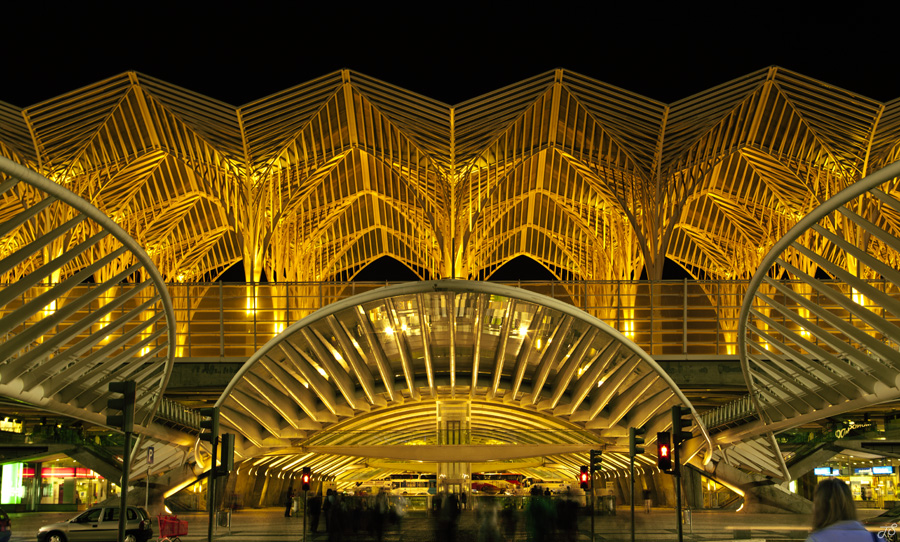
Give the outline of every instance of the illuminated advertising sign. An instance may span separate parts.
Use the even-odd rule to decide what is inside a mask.
[[[894,468],[891,466],[871,466],[873,467],[857,468],[854,469],[854,474],[861,475],[890,475],[894,473]]]
[[[840,468],[823,467],[819,467],[814,469],[814,474],[817,476],[840,476]]]

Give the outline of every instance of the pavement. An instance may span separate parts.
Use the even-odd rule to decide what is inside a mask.
[[[757,542],[768,541],[804,541],[809,534],[810,516],[791,514],[752,514],[729,511],[692,511],[690,523],[683,526],[683,541],[708,542],[740,540]],[[303,542],[303,516],[284,517],[284,508],[259,509],[244,509],[233,512],[230,527],[214,526],[213,540],[223,542],[283,542]],[[399,525],[388,526],[383,542],[450,542],[445,531],[438,531],[436,521],[423,512],[410,512]],[[646,515],[641,509],[635,515],[635,541],[678,541],[674,510],[659,508]],[[77,514],[71,512],[38,512],[34,513],[11,513],[12,531],[11,542],[35,542],[37,530],[41,525],[66,520]],[[630,509],[619,509],[616,516],[594,516],[595,541],[631,541]],[[207,539],[208,517],[203,511],[177,515],[188,522],[188,534],[180,538],[183,542],[202,542]],[[456,542],[479,542],[486,538],[479,533],[478,519],[473,511],[465,511],[461,514]],[[375,535],[365,528],[349,529],[342,542],[376,542]],[[577,542],[590,541],[591,517],[583,515],[578,520]],[[522,518],[513,539],[500,537],[501,542],[524,542],[531,539]],[[329,542],[322,523],[318,533],[309,533],[308,523],[306,542]],[[860,519],[877,515],[882,510],[859,510]],[[558,533],[552,540],[573,541],[563,533]]]

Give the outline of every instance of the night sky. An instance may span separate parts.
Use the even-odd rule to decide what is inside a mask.
[[[135,70],[237,106],[339,69],[349,68],[452,105],[560,66],[663,102],[671,102],[773,64],[781,66],[884,102],[900,97],[900,57],[893,29],[887,26],[894,15],[863,4],[854,7],[858,13],[791,6],[792,2],[743,4],[705,9],[686,3],[630,3],[633,7],[611,7],[604,1],[587,8],[548,3],[542,10],[526,9],[524,3],[487,7],[458,3],[413,4],[414,12],[383,3],[364,8],[350,8],[351,3],[325,2],[256,2],[112,3],[97,2],[21,3],[5,6],[3,74],[0,78],[0,101],[25,107],[124,71]]]
[[[900,98],[900,57],[893,28],[887,27],[894,14],[874,5],[856,4],[854,12],[798,7],[793,3],[711,4],[715,10],[686,3],[631,3],[632,7],[612,7],[605,1],[588,8],[546,3],[541,9],[527,9],[524,2],[488,7],[458,3],[413,3],[414,12],[383,3],[361,8],[338,2],[254,2],[117,3],[89,2],[5,5],[3,68],[0,77],[0,100],[23,108],[125,71],[134,70],[238,106],[342,68],[348,68],[452,105],[555,68],[565,68],[665,103],[675,101],[767,66],[777,65],[883,102]],[[546,271],[535,264],[506,269],[498,278],[549,278]],[[371,280],[395,279],[399,270],[372,266]],[[243,273],[235,268],[232,279],[241,281]],[[677,270],[665,274],[670,278],[682,278]]]

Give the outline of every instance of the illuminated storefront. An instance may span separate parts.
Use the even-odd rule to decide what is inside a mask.
[[[874,507],[883,508],[893,501],[897,501],[898,481],[897,468],[892,465],[872,465],[860,467],[852,466],[826,466],[813,469],[818,482],[831,477],[836,477],[846,482],[850,487],[854,500],[864,502],[871,501]]]
[[[61,459],[50,462],[38,463],[14,463],[3,465],[0,471],[0,504],[21,506],[24,510],[35,510],[52,506],[62,505],[70,509],[89,506],[106,499],[109,494],[117,492],[117,487],[92,470],[84,467],[71,459]]]

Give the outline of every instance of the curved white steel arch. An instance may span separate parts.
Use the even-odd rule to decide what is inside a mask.
[[[900,397],[900,298],[900,272],[893,256],[900,247],[900,201],[896,189],[900,162],[894,162],[844,189],[801,219],[767,254],[750,282],[739,316],[739,352],[744,375],[760,420],[716,435],[717,443],[748,441],[780,462],[783,476],[790,478],[773,433]],[[838,280],[828,282],[817,277],[817,271],[823,271]],[[881,278],[881,288],[874,286],[872,278]],[[740,456],[741,445],[735,446],[735,456]],[[803,259],[810,264],[798,266]]]
[[[0,285],[0,395],[11,397],[32,407],[105,426],[105,412],[109,381],[134,380],[137,386],[135,412],[136,433],[154,436],[149,426],[161,400],[174,364],[175,320],[172,302],[161,276],[150,257],[121,227],[91,204],[46,177],[0,156],[0,197],[22,201],[16,213],[4,215],[0,228],[3,249],[0,255],[0,276],[10,279],[12,273],[23,268],[27,271]],[[104,244],[104,257],[95,257],[91,250],[97,244]]]
[[[254,354],[236,374],[217,402],[223,429],[237,431],[244,457],[273,453],[305,457],[328,439],[350,446],[373,446],[373,435],[359,430],[360,424],[389,431],[391,444],[427,443],[435,431],[437,403],[465,403],[471,414],[473,439],[524,443],[526,433],[532,442],[581,444],[584,452],[599,445],[607,450],[607,465],[627,466],[627,426],[647,426],[651,435],[672,425],[668,407],[680,403],[696,412],[665,371],[633,342],[603,322],[570,305],[526,290],[484,282],[442,280],[400,284],[374,290],[334,303],[293,324]],[[324,456],[304,462],[320,461],[318,472],[339,474],[348,467],[359,468],[357,458],[330,471],[331,457]],[[707,429],[697,422],[698,445],[688,446],[695,454],[704,444],[711,449]],[[577,471],[578,458],[556,458],[565,470]],[[542,427],[548,432],[545,439],[536,438]]]

